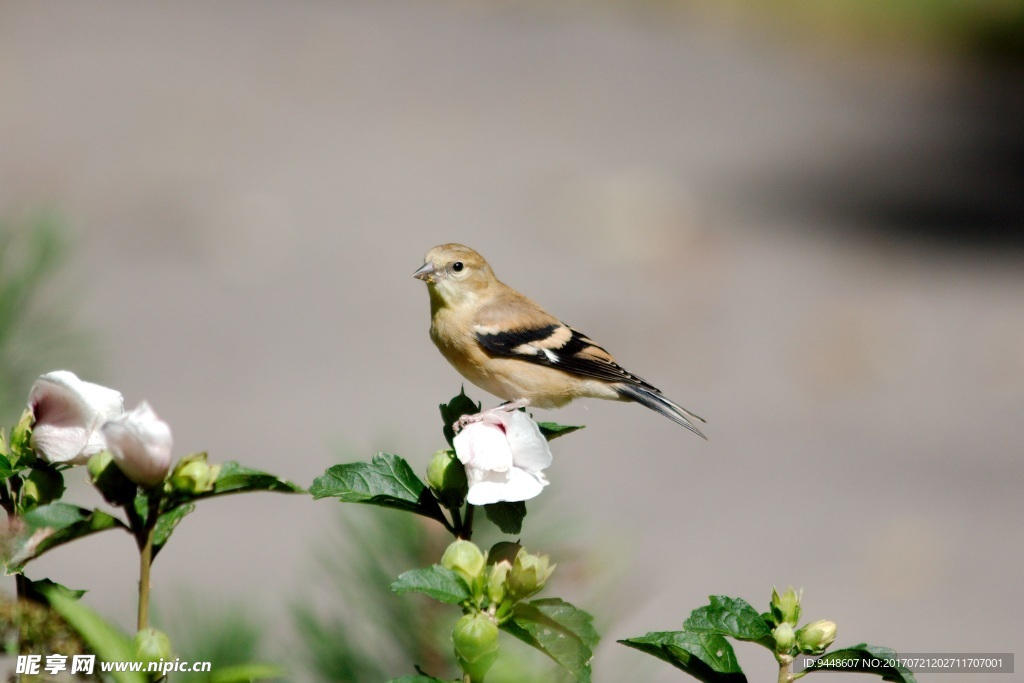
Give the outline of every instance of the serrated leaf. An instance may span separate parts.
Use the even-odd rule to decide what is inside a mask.
[[[253,681],[283,678],[286,673],[280,666],[274,664],[260,663],[249,663],[220,668],[210,674],[209,683],[249,683]]]
[[[561,436],[566,435],[584,428],[582,425],[575,426],[571,425],[563,425],[552,422],[538,422],[537,424],[542,434],[546,440],[550,441]]]
[[[827,653],[809,662],[805,670],[809,673],[820,671],[832,671],[869,673],[881,676],[883,681],[890,681],[898,683],[916,683],[916,679],[910,670],[900,665],[892,666],[887,665],[871,666],[873,662],[884,663],[898,661],[898,655],[896,651],[889,648],[861,643],[856,645]]]
[[[439,407],[444,424],[443,431],[445,437],[450,447],[454,448],[453,440],[455,435],[453,425],[463,415],[479,413],[481,409],[481,404],[474,402],[465,395],[464,386],[458,395],[446,404],[441,404]]]
[[[135,648],[128,636],[124,634],[82,603],[62,595],[56,591],[51,591],[46,594],[47,601],[82,638],[101,660],[110,662],[136,661]],[[144,673],[126,671],[112,671],[110,674],[117,683],[146,683],[147,679]]]
[[[20,518],[25,526],[24,530],[16,536],[6,550],[10,554],[4,558],[6,572],[10,574],[20,572],[28,562],[53,548],[82,537],[117,527],[127,528],[122,521],[100,510],[90,510],[65,503],[58,502],[36,508]]]
[[[593,616],[560,599],[554,598],[516,604],[512,618],[500,627],[515,637],[545,653],[582,683],[589,683],[591,676],[591,662],[594,649],[599,641],[599,636],[592,626]]]
[[[653,632],[641,637],[622,640],[618,642],[656,657],[687,673],[705,683],[745,683],[746,679],[737,661],[732,647],[723,635],[708,633],[680,632]]]
[[[212,492],[200,494],[196,498],[205,498],[223,494],[253,491],[261,491],[291,493],[305,493],[303,488],[291,482],[281,479],[274,475],[261,471],[242,466],[236,462],[226,462],[222,464]]]
[[[333,466],[314,481],[308,492],[316,499],[332,497],[344,502],[362,503],[405,510],[444,522],[445,518],[437,501],[424,483],[419,479],[405,460],[394,454],[378,453],[370,463],[360,462]]]
[[[153,557],[155,558],[157,554],[167,542],[174,530],[183,518],[195,510],[195,505],[191,503],[187,503],[179,506],[169,511],[162,514],[158,517],[154,528],[153,545]]]
[[[434,565],[430,567],[411,570],[402,574],[390,585],[390,589],[396,593],[401,594],[412,592],[423,593],[445,604],[459,605],[472,597],[472,592],[463,579],[453,571],[440,565]]]
[[[484,507],[487,518],[499,528],[504,534],[517,534],[521,532],[523,520],[527,513],[526,504],[522,501],[515,502],[501,502],[489,504]]]
[[[745,600],[723,596],[709,596],[710,604],[693,610],[683,626],[686,631],[697,633],[710,633],[728,636],[741,640],[760,642],[771,648],[774,642],[771,631],[760,614]]]

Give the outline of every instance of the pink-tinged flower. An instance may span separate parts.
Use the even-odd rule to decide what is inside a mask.
[[[135,409],[104,425],[102,430],[114,461],[129,480],[144,487],[152,487],[164,481],[171,467],[172,435],[169,425],[158,417],[147,402],[143,401]]]
[[[546,440],[533,420],[522,411],[491,410],[480,414],[480,419],[465,426],[454,438],[454,446],[459,459],[465,466],[470,489],[466,499],[472,505],[483,505],[504,501],[523,501],[537,496],[549,482],[542,471],[552,464],[552,456]]]
[[[118,391],[80,380],[74,373],[67,371],[54,371],[39,377],[30,391],[28,406],[34,417],[31,445],[41,457],[52,463],[82,464],[92,455],[106,448],[101,429],[103,424],[123,414],[123,397]]]

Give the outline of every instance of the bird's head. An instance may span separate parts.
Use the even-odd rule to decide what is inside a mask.
[[[426,254],[423,266],[414,272],[413,277],[427,282],[432,298],[439,297],[439,303],[449,305],[477,295],[495,281],[495,276],[484,258],[475,251],[461,244],[445,244],[433,248]]]

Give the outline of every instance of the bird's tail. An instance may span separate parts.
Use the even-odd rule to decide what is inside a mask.
[[[637,402],[661,414],[688,429],[706,440],[707,438],[692,422],[706,420],[688,411],[661,394],[640,386],[628,384],[619,384],[615,388],[619,395],[625,399]]]

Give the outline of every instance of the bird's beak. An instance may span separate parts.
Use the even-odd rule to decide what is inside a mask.
[[[429,283],[433,281],[433,275],[435,274],[436,270],[432,262],[427,262],[412,274],[413,277]]]

